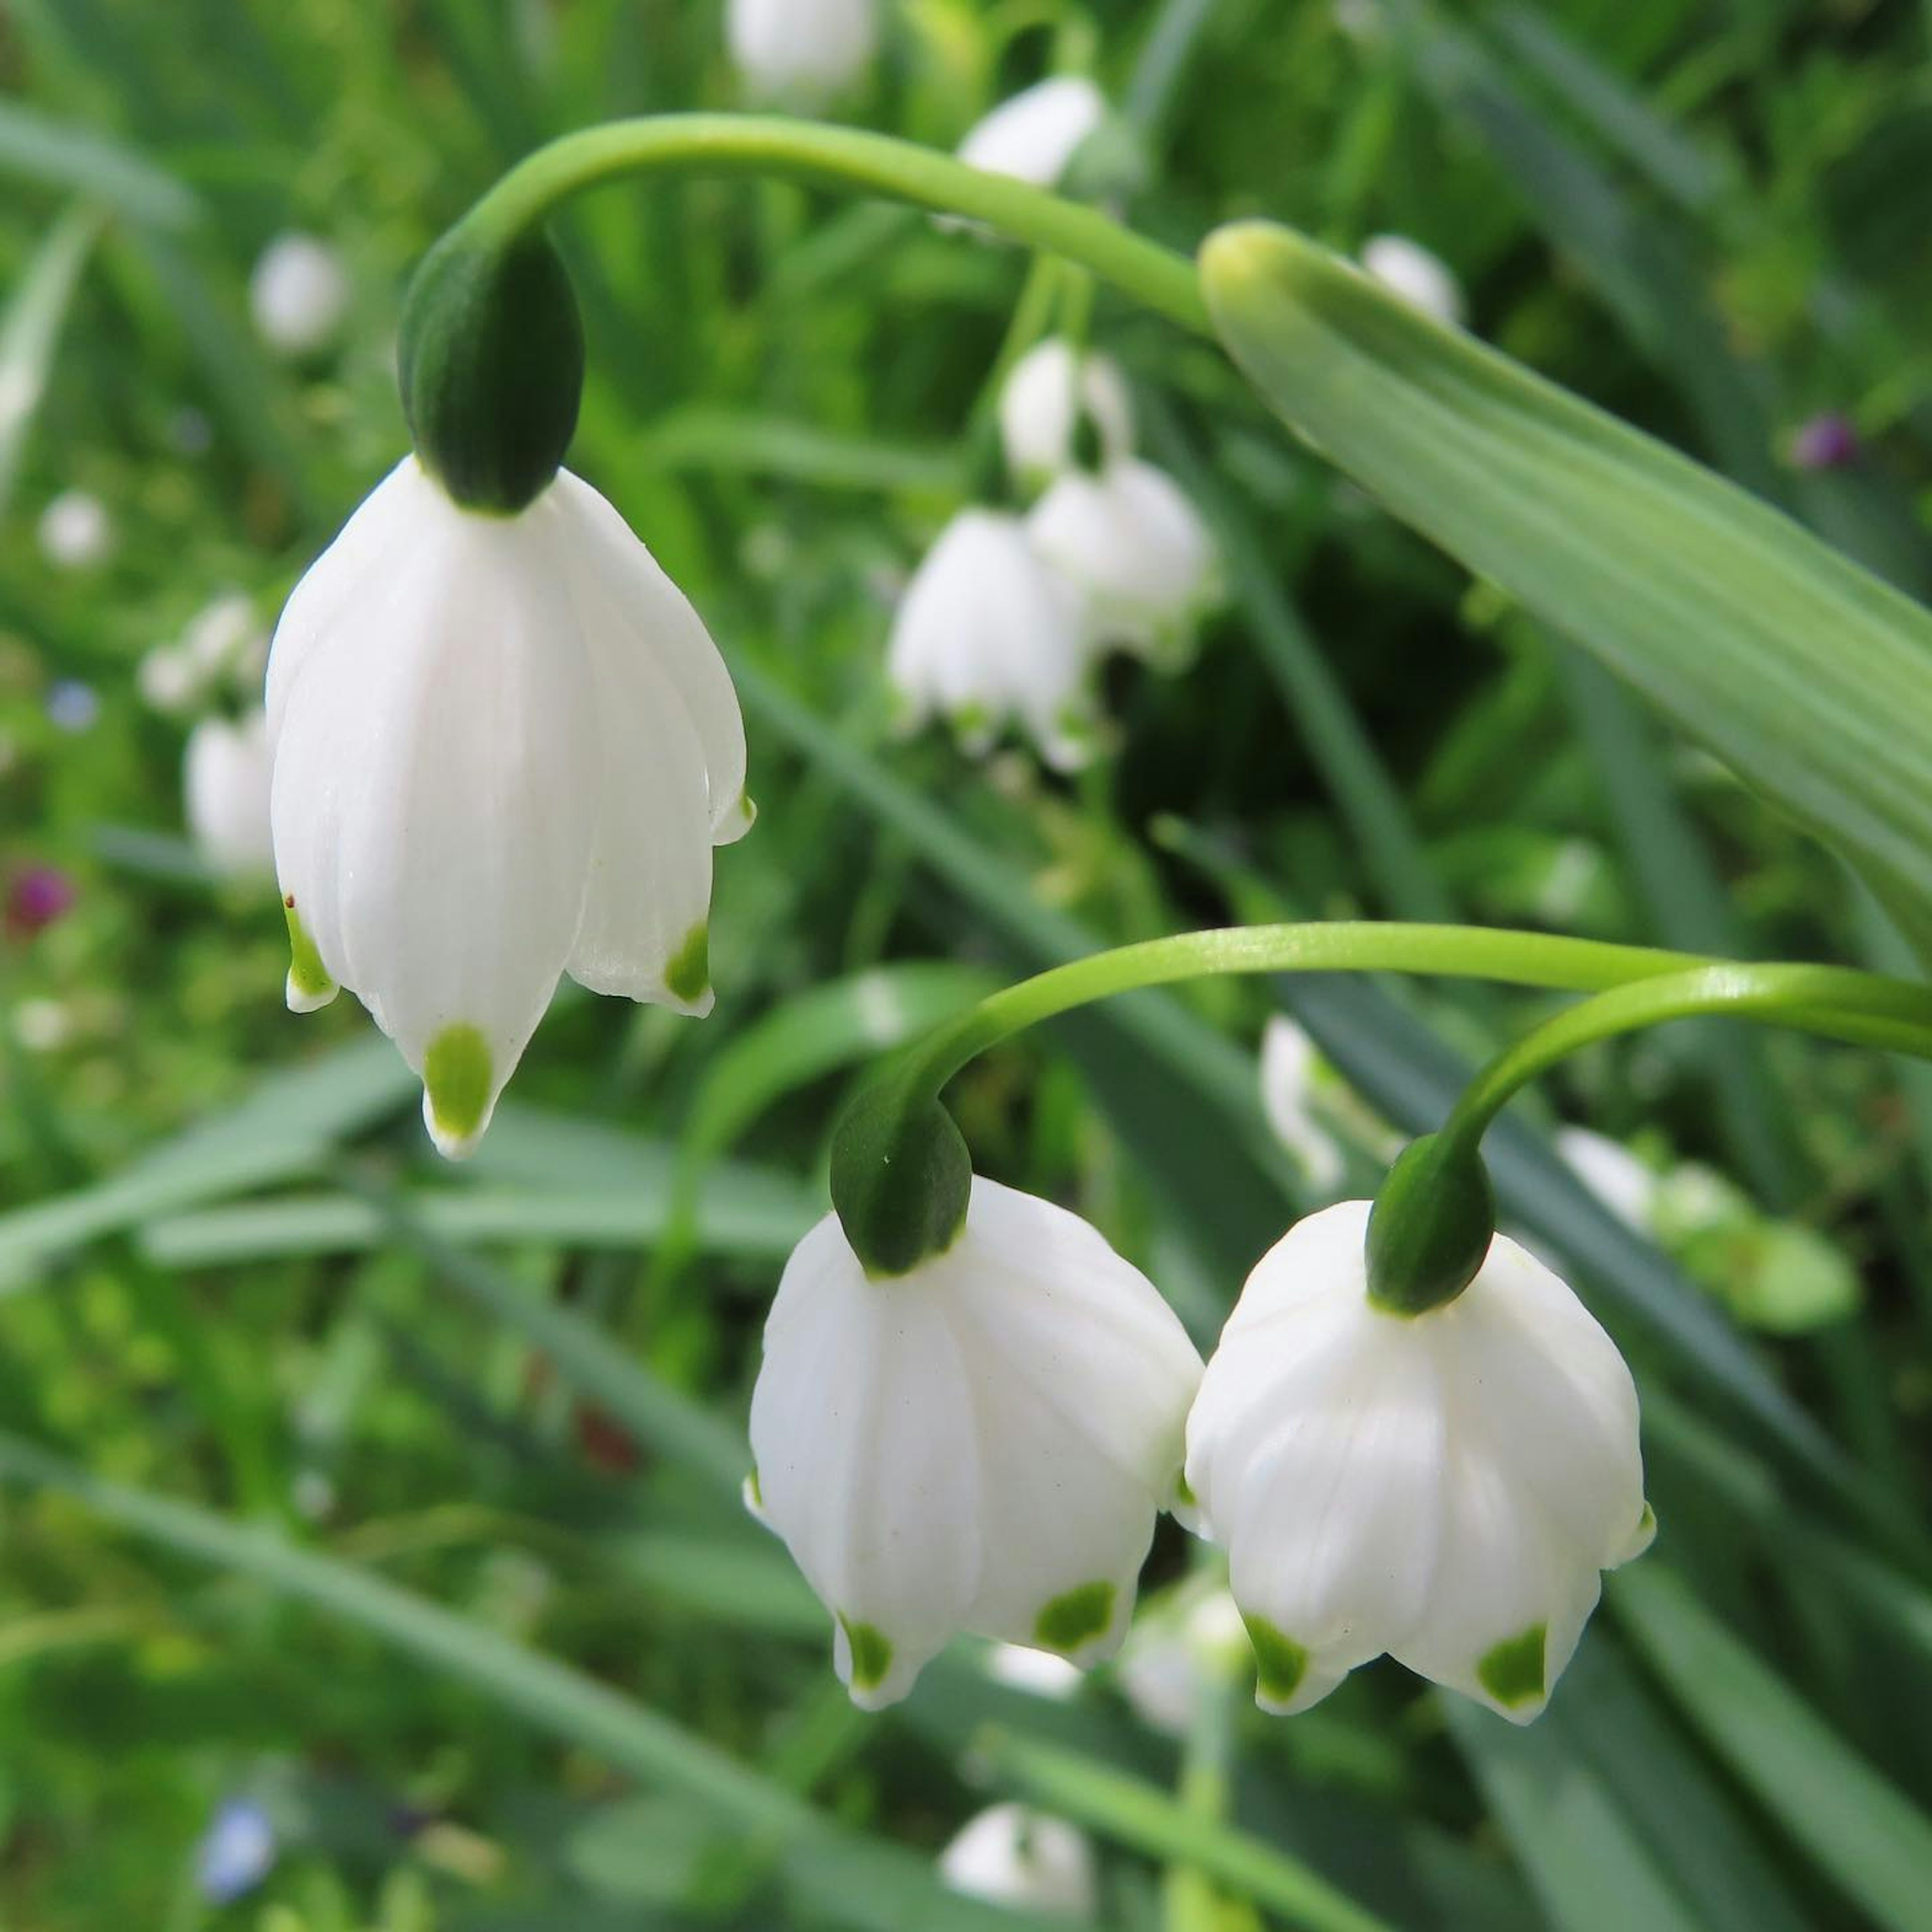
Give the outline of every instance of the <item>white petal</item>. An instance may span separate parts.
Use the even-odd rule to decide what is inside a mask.
[[[1042,487],[1076,462],[1079,422],[1083,412],[1097,432],[1104,460],[1120,461],[1132,452],[1134,434],[1132,403],[1118,365],[1106,355],[1080,351],[1065,338],[1054,337],[1038,344],[1015,365],[1002,388],[998,409],[1006,460],[1015,476],[1028,488]]]
[[[1317,1049],[1305,1030],[1285,1014],[1270,1015],[1264,1032],[1260,1066],[1260,1088],[1263,1110],[1276,1136],[1300,1166],[1311,1187],[1323,1192],[1340,1185],[1346,1171],[1345,1157],[1335,1139],[1315,1118],[1312,1105],[1313,1073],[1320,1060]]]
[[[943,1851],[938,1861],[941,1879],[953,1891],[1024,1910],[1090,1922],[1097,1909],[1097,1880],[1092,1847],[1083,1834],[1063,1820],[1010,1803],[994,1806],[970,1820]]]
[[[250,276],[250,305],[257,329],[270,346],[288,355],[304,355],[322,347],[337,334],[347,310],[352,291],[340,252],[317,236],[287,232],[273,239],[259,257]]]
[[[1062,76],[1040,82],[997,106],[969,133],[958,150],[958,158],[970,165],[1046,188],[1058,184],[1078,148],[1100,124],[1106,112],[1104,98],[1093,82],[1083,76]]]
[[[216,871],[233,877],[270,876],[274,868],[269,817],[270,770],[266,717],[258,711],[238,722],[212,716],[201,719],[190,734],[184,758],[184,812],[191,835],[201,854]]]
[[[1452,272],[1433,254],[1405,236],[1384,235],[1370,238],[1361,251],[1362,265],[1369,274],[1414,307],[1445,324],[1460,326],[1464,320],[1464,302],[1460,286]]]
[[[1553,1139],[1558,1153],[1584,1185],[1619,1219],[1640,1231],[1650,1227],[1661,1180],[1622,1143],[1586,1129],[1567,1126],[1558,1130]]]
[[[842,91],[858,81],[874,55],[878,37],[877,0],[730,0],[727,11],[727,37],[733,61],[755,95],[808,105]]]

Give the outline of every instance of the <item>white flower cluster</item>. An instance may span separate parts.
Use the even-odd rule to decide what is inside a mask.
[[[1264,1707],[1300,1712],[1328,1694],[1352,1669],[1384,1653],[1522,1723],[1540,1711],[1598,1598],[1600,1572],[1640,1553],[1654,1528],[1644,1496],[1636,1389],[1618,1350],[1566,1285],[1518,1245],[1498,1235],[1474,1282],[1454,1301],[1414,1317],[1388,1312],[1370,1300],[1364,1254],[1370,1202],[1346,1202],[1298,1222],[1255,1269],[1206,1367],[1154,1286],[1082,1220],[1048,1203],[976,1178],[962,1230],[950,1247],[899,1276],[870,1279],[833,1216],[794,1251],[771,1312],[752,1411],[750,1505],[782,1537],[835,1621],[834,1664],[856,1701],[872,1709],[905,1696],[926,1662],[964,1629],[1090,1665],[1120,1648],[1158,1512],[1166,1508],[1227,1551],[1232,1593],[1254,1650]],[[1183,1624],[1181,1664],[1139,1660],[1128,1688],[1163,1724],[1178,1718],[1188,1676],[1228,1634],[1211,1599]]]
[[[887,650],[888,674],[909,727],[944,716],[970,752],[987,749],[1009,722],[1022,726],[1050,765],[1073,769],[1090,754],[1095,732],[1093,670],[1102,652],[1118,646],[1168,668],[1185,662],[1199,622],[1219,598],[1220,580],[1215,545],[1196,509],[1169,476],[1136,455],[1133,412],[1125,379],[1111,358],[1057,337],[1040,344],[1017,364],[1002,388],[998,414],[1005,458],[1017,484],[1039,498],[1024,515],[976,506],[957,513],[922,561],[900,603]]]

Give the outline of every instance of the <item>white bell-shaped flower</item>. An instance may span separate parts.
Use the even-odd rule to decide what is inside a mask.
[[[958,150],[958,158],[972,166],[1048,189],[1060,184],[1078,149],[1102,124],[1106,112],[1106,99],[1094,82],[1083,76],[1060,76],[1043,80],[998,105],[970,130]]]
[[[887,651],[887,672],[909,728],[936,716],[946,718],[970,752],[986,751],[1009,721],[1023,726],[1050,765],[1075,768],[1088,756],[1094,728],[1089,657],[1078,598],[1037,556],[1018,518],[984,508],[968,508],[955,515],[920,564],[899,604]]]
[[[1112,1653],[1124,1631],[1158,1511],[1177,1501],[1185,1417],[1201,1372],[1198,1354],[1158,1292],[1082,1220],[1053,1204],[976,1177],[962,1231],[949,1250],[899,1276],[869,1279],[834,1215],[808,1234],[788,1262],[769,1320],[751,1415],[752,1508],[781,1537],[835,1621],[835,1665],[856,1703],[876,1709],[904,1696],[926,1662],[962,1630],[1059,1652],[1084,1667]]]
[[[563,972],[590,988],[701,1014],[710,1007],[706,938],[713,848],[748,826],[742,722],[728,674],[701,621],[611,506],[586,483],[563,471],[524,510],[508,517],[464,511],[411,456],[389,474],[297,586],[274,637],[267,686],[275,854],[294,952],[289,1003],[305,1011],[332,998],[338,983],[356,992],[425,1081],[424,1118],[446,1154],[472,1148]]]
[[[1644,1499],[1636,1389],[1618,1349],[1566,1285],[1520,1246],[1499,1235],[1469,1287],[1454,1301],[1413,1318],[1384,1312],[1367,1300],[1364,1244],[1371,1203],[1340,1203],[1298,1222],[1257,1266],[1226,1326],[1190,1419],[1186,1474],[1208,1534],[1229,1552],[1231,1586],[1255,1643],[1263,1707],[1295,1712],[1316,1703],[1358,1666],[1382,1653],[1520,1723],[1535,1717],[1572,1654],[1600,1594],[1600,1574],[1641,1553],[1655,1526]]]
[[[878,0],[729,0],[726,21],[727,40],[732,61],[751,93],[761,99],[808,105],[833,97],[856,84],[873,61],[878,41]]]
[[[213,870],[229,876],[268,878],[274,870],[270,826],[270,761],[266,716],[258,709],[238,720],[213,715],[202,719],[190,734],[184,756],[184,812],[197,851]]]
[[[1009,1907],[1084,1922],[1093,1920],[1099,1904],[1096,1859],[1090,1842],[1077,1828],[1063,1820],[1011,1802],[994,1805],[971,1818],[944,1850],[938,1861],[941,1880],[952,1891]]]
[[[45,560],[59,569],[78,571],[93,568],[104,561],[112,550],[115,535],[112,520],[103,502],[89,492],[76,489],[62,491],[47,502],[37,524],[37,540]]]
[[[1445,324],[1460,326],[1465,320],[1466,307],[1461,285],[1452,271],[1434,254],[1406,237],[1383,234],[1370,238],[1363,247],[1360,258],[1363,267],[1372,277],[1418,309]]]
[[[270,346],[286,356],[312,355],[328,346],[338,333],[348,310],[352,292],[350,278],[338,250],[320,238],[304,232],[287,232],[272,239],[255,263],[249,284],[250,308],[258,332]]]
[[[1588,1129],[1564,1126],[1554,1136],[1555,1148],[1567,1166],[1594,1196],[1622,1221],[1642,1232],[1652,1226],[1664,1180],[1622,1143]]]
[[[1157,662],[1171,664],[1186,658],[1201,620],[1218,602],[1222,590],[1218,554],[1210,534],[1192,505],[1170,476],[1153,465],[1132,458],[1107,464],[1097,472],[1069,471],[1058,478],[1028,515],[1026,531],[1039,555],[1081,594],[1096,641],[1120,644]]]
[[[1327,1194],[1339,1185],[1346,1173],[1345,1158],[1338,1142],[1316,1116],[1316,1078],[1322,1064],[1318,1050],[1304,1029],[1286,1015],[1277,1013],[1270,1016],[1264,1032],[1260,1062],[1260,1092],[1264,1113],[1276,1137],[1298,1164],[1311,1189]]]
[[[1117,363],[1104,354],[1080,350],[1064,338],[1054,337],[1036,344],[1015,365],[1001,389],[998,411],[1006,459],[1016,478],[1028,490],[1042,488],[1078,461],[1083,423],[1090,429],[1102,461],[1116,463],[1131,455],[1134,441],[1133,411],[1127,387]]]

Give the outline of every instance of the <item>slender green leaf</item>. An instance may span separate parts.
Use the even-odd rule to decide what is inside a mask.
[[[137,222],[164,229],[182,229],[197,218],[200,210],[194,198],[180,182],[138,154],[97,134],[49,118],[14,100],[0,99],[0,170],[86,196]]]
[[[68,209],[52,226],[22,276],[0,323],[0,514],[10,500],[27,434],[51,371],[57,338],[86,260],[101,229],[99,212],[82,205]]]

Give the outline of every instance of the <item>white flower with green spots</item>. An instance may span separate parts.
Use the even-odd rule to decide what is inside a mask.
[[[700,619],[608,502],[567,471],[513,516],[460,509],[411,456],[380,484],[295,590],[274,634],[267,682],[274,854],[293,948],[289,1004],[309,1011],[348,986],[424,1079],[424,1119],[440,1150],[455,1156],[472,1150],[564,972],[589,988],[701,1014],[710,1008],[706,938],[713,846],[737,838],[748,826],[742,722],[728,672]]]
[[[950,1249],[902,1276],[868,1279],[835,1216],[818,1223],[790,1258],[769,1320],[750,1420],[754,1465],[747,1501],[786,1545],[835,1620],[835,1665],[857,1704],[876,1709],[904,1696],[925,1664],[962,1630],[1058,1653],[1083,1668],[1112,1654],[1124,1634],[1158,1511],[1178,1501],[1185,1420],[1202,1370],[1198,1354],[1158,1292],[1084,1221],[1051,1204],[976,1177],[963,1228]]]
[[[1316,1703],[1356,1666],[1383,1653],[1521,1724],[1538,1714],[1600,1597],[1600,1573],[1641,1554],[1655,1527],[1644,1498],[1636,1389],[1617,1348],[1564,1282],[1517,1244],[1498,1235],[1477,1277],[1456,1300],[1414,1318],[1384,1312],[1367,1300],[1364,1244],[1371,1204],[1352,1201],[1322,1210],[1296,1225],[1254,1269],[1207,1370],[1189,1422],[1186,1474],[1208,1534],[1228,1551],[1231,1587],[1255,1645],[1263,1707],[1293,1713]]]

